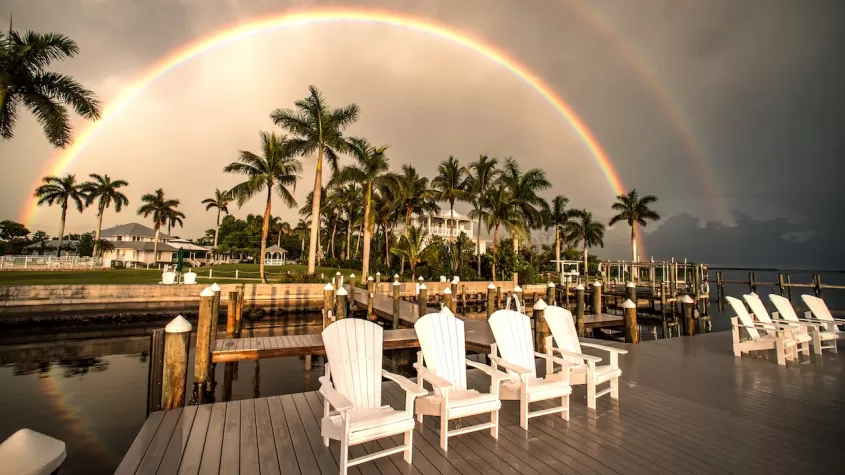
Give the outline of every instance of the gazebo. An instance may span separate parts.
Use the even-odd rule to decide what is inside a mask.
[[[285,265],[286,261],[286,257],[287,251],[281,247],[277,245],[273,245],[265,249],[264,260],[264,264],[270,266]]]

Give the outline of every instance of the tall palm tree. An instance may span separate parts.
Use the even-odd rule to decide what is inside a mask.
[[[484,217],[485,222],[488,232],[493,231],[493,254],[492,279],[496,279],[496,267],[495,263],[498,256],[498,246],[499,230],[503,227],[510,232],[511,236],[526,236],[528,231],[519,211],[519,204],[506,186],[499,184],[489,192],[486,202],[486,213]]]
[[[389,160],[386,154],[387,146],[374,147],[365,139],[356,137],[349,139],[349,151],[355,163],[340,170],[338,176],[339,180],[345,183],[354,182],[360,184],[364,190],[364,229],[362,281],[366,280],[369,274],[369,267],[371,240],[375,222],[372,211],[373,203],[373,191],[374,187],[386,182],[391,178],[387,173],[389,168]]]
[[[573,217],[572,210],[566,208],[569,202],[568,198],[562,195],[558,195],[553,200],[547,218],[546,228],[553,227],[555,231],[555,259],[560,262],[561,244],[562,241],[566,241],[567,229]],[[556,268],[559,274],[562,270],[562,263],[557,261]]]
[[[216,248],[218,244],[219,232],[220,227],[221,213],[228,214],[228,205],[233,200],[228,190],[215,189],[214,197],[205,199],[200,203],[206,205],[206,211],[212,209],[216,209],[217,216],[213,247]]]
[[[94,239],[95,243],[95,252],[99,245],[104,212],[109,207],[114,203],[114,208],[117,213],[121,212],[123,206],[128,205],[129,200],[119,189],[123,187],[128,186],[128,182],[124,180],[112,180],[108,175],[90,174],[91,180],[80,184],[82,190],[86,196],[86,206],[90,206],[97,200],[97,217],[98,221]]]
[[[435,191],[435,195],[437,200],[448,202],[450,206],[450,213],[449,217],[450,221],[454,221],[454,205],[456,201],[466,201],[470,196],[466,189],[467,169],[459,164],[459,161],[452,156],[448,156],[450,157],[439,164],[437,177],[436,175],[431,184]],[[454,231],[455,225],[450,222],[450,242],[454,237]]]
[[[363,200],[362,188],[357,183],[350,183],[339,187],[335,195],[338,207],[346,224],[346,238],[345,259],[351,259],[351,238],[353,230],[353,226],[359,215],[360,205]]]
[[[26,107],[32,112],[52,145],[63,148],[71,142],[72,129],[66,107],[72,107],[76,113],[90,121],[100,118],[100,103],[93,93],[69,76],[47,70],[53,61],[74,57],[79,51],[77,44],[72,40],[62,35],[53,33],[41,34],[29,31],[22,35],[10,27],[9,33],[0,33],[0,137],[7,140],[14,136],[14,127],[17,121],[19,108]]]
[[[161,227],[165,224],[170,224],[177,213],[184,217],[177,209],[181,200],[173,199],[167,199],[164,194],[163,190],[160,188],[151,194],[146,194],[141,197],[141,200],[144,204],[139,208],[137,213],[145,218],[151,215],[154,222],[154,228],[155,232],[154,241],[154,260],[158,262],[158,246]]]
[[[585,278],[588,274],[588,248],[595,246],[605,247],[603,241],[605,230],[605,226],[601,223],[594,220],[592,213],[582,209],[573,211],[573,214],[576,219],[570,222],[568,226],[568,230],[574,244],[577,245],[579,242],[583,244],[583,256],[584,272]]]
[[[415,212],[419,217],[426,213],[439,211],[439,207],[435,200],[435,191],[429,188],[429,183],[428,178],[420,176],[413,166],[406,164],[402,166],[402,173],[395,175],[395,182],[397,194],[400,198],[405,212],[405,221],[406,227],[410,225],[412,216]]]
[[[522,216],[528,229],[536,229],[543,224],[542,217],[543,211],[548,209],[548,204],[536,192],[549,188],[551,184],[547,179],[544,171],[538,168],[534,168],[523,172],[516,161],[509,157],[505,161],[501,176],[502,182],[507,186],[517,203],[519,212]],[[519,246],[519,236],[515,236],[513,240],[514,252],[518,252]]]
[[[262,234],[258,259],[260,264],[259,271],[262,282],[266,283],[264,258],[268,233],[272,199],[274,191],[289,208],[297,205],[289,186],[295,191],[296,183],[302,170],[301,162],[294,155],[286,136],[280,136],[273,133],[261,132],[261,156],[252,152],[241,150],[237,161],[224,167],[224,171],[237,174],[246,175],[247,180],[233,187],[230,193],[233,199],[237,201],[239,208],[257,194],[266,190],[266,202],[262,225]]]
[[[85,207],[86,196],[81,185],[76,182],[75,175],[69,174],[63,177],[49,176],[42,178],[42,184],[36,190],[34,195],[38,200],[39,206],[45,203],[51,206],[55,204],[61,207],[61,217],[58,241],[57,256],[61,256],[61,247],[63,239],[66,222],[66,215],[69,202],[73,202],[80,213]]]
[[[638,260],[637,252],[636,233],[636,226],[646,227],[648,220],[656,221],[660,219],[660,215],[649,207],[659,199],[653,195],[647,195],[640,197],[635,188],[627,194],[618,195],[611,209],[620,212],[611,218],[608,225],[611,226],[619,222],[627,222],[631,229],[632,263]]]
[[[420,226],[407,226],[404,230],[399,240],[392,250],[393,253],[401,257],[408,262],[412,273],[411,280],[415,282],[416,276],[415,271],[417,266],[422,260],[426,249],[430,249],[426,245],[426,240],[428,233],[425,229]]]
[[[297,236],[301,243],[301,248],[300,252],[304,254],[305,248],[305,242],[307,241],[310,231],[310,223],[305,220],[301,217],[293,231]]]
[[[338,170],[338,153],[347,151],[348,147],[343,135],[344,129],[357,120],[359,109],[356,104],[351,104],[339,109],[333,109],[327,103],[325,98],[315,86],[309,86],[309,96],[295,102],[295,109],[276,109],[271,114],[271,118],[275,124],[289,131],[293,137],[289,142],[292,150],[302,156],[317,153],[315,179],[311,229],[308,259],[308,274],[314,274],[316,267],[316,252],[320,226],[320,217],[319,213],[321,197],[323,158],[327,160],[333,172]]]
[[[486,199],[488,193],[499,176],[500,172],[497,168],[498,160],[482,154],[477,161],[471,163],[468,169],[467,188],[470,194],[470,202],[474,208],[470,211],[469,216],[477,220],[476,246],[478,273],[480,278],[482,256],[480,250],[481,223],[485,218],[487,213],[486,208]]]
[[[185,214],[175,209],[171,209],[170,211],[165,214],[165,221],[168,226],[168,235],[171,235],[173,226],[183,227],[183,219],[185,218]]]

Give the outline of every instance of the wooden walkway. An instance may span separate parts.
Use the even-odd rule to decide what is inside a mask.
[[[451,438],[448,454],[439,450],[437,418],[427,417],[414,436],[413,465],[409,467],[398,454],[350,469],[350,474],[530,475],[572,473],[586,475],[667,473],[676,475],[738,473],[842,473],[840,449],[845,435],[845,356],[826,353],[821,357],[801,357],[801,363],[780,367],[771,358],[733,357],[729,331],[627,346],[630,354],[619,357],[623,371],[620,403],[600,397],[597,412],[587,411],[584,387],[575,387],[571,399],[572,414],[569,422],[552,415],[532,419],[527,433],[518,427],[518,402],[504,401],[498,442],[482,431]],[[128,474],[338,474],[338,443],[324,448],[319,431],[323,403],[317,393],[309,392],[155,412],[149,417],[115,473]],[[394,383],[384,383],[383,402],[401,408],[405,397]],[[352,456],[378,451],[401,441],[397,439],[354,446]],[[469,372],[470,385],[480,389],[490,386],[482,372]],[[480,421],[469,417],[466,424]]]

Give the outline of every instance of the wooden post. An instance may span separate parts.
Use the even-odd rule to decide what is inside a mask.
[[[392,286],[393,288],[393,316],[392,329],[399,329],[400,317],[399,313],[400,309],[400,284],[397,277],[394,281]]]
[[[792,301],[791,294],[791,278],[789,273],[786,274],[787,292],[787,297],[790,301],[791,302]]]
[[[640,340],[637,322],[637,305],[632,300],[628,299],[622,305],[623,309],[625,333],[625,342],[637,344]]]
[[[162,381],[161,410],[166,410],[178,408],[184,406],[185,400],[189,343],[192,326],[188,321],[181,316],[176,316],[165,328],[164,371]]]
[[[750,292],[755,293],[756,293],[756,276],[755,272],[749,272],[749,282]]]
[[[778,287],[780,296],[785,297],[784,277],[783,273],[778,272]]]
[[[450,305],[448,306],[454,315],[457,314],[456,310],[457,306],[458,292],[457,294],[458,285],[457,281],[453,279],[450,285],[451,296],[452,294]]]
[[[236,337],[240,338],[242,330],[242,321],[244,310],[246,298],[245,297],[245,284],[240,284],[238,288],[239,295],[238,300],[238,310],[236,316]]]
[[[347,317],[347,301],[348,293],[345,288],[341,287],[336,292],[336,310],[337,320],[343,319]]]
[[[374,280],[372,276],[368,276],[368,297],[367,314],[367,318],[372,321],[376,321],[376,317],[374,311],[375,289],[376,289]]]
[[[487,296],[487,316],[488,318],[493,314],[496,309],[495,302],[495,294],[496,288],[493,282],[488,285]]]
[[[230,291],[228,295],[227,318],[227,325],[226,329],[228,338],[234,338],[236,333],[236,317],[238,309],[238,303],[239,293],[236,291]]]
[[[443,292],[443,307],[449,309],[451,312],[453,308],[453,298],[452,291],[450,287],[446,287]],[[454,314],[454,310],[452,313]]]
[[[601,289],[602,285],[600,281],[596,280],[593,284],[593,292],[592,297],[593,313],[598,316],[602,314],[602,291]]]
[[[686,335],[691,336],[695,335],[694,308],[694,302],[692,298],[688,295],[684,295],[682,299],[683,306],[684,320],[684,331]]]
[[[219,318],[221,294],[221,288],[217,283],[213,283],[210,287],[214,293],[212,312],[210,336],[210,348],[214,348],[214,342],[216,341]]]
[[[532,309],[535,333],[535,346],[537,352],[544,353],[546,352],[545,343],[545,339],[549,332],[547,321],[543,317],[545,308],[548,306],[541,298],[533,305]]]
[[[323,328],[325,328],[331,323],[329,320],[329,316],[334,306],[334,288],[331,281],[324,286],[323,291],[324,302],[323,311]]]
[[[670,297],[674,297],[676,295],[677,287],[677,263],[673,261],[670,267],[669,280],[669,287]]]
[[[380,288],[381,276],[380,272],[377,272],[376,274],[375,285],[375,292],[378,293],[380,292]]]
[[[636,285],[632,281],[626,282],[625,291],[625,298],[637,304]]]
[[[198,317],[196,343],[195,366],[194,374],[195,384],[204,385],[209,382],[210,356],[210,346],[211,326],[214,292],[209,286],[201,292]]]
[[[544,302],[548,305],[554,305],[555,301],[555,286],[554,282],[549,281],[547,285],[546,298],[546,302]]]
[[[354,288],[356,284],[356,275],[353,273],[351,273],[349,277],[349,282],[350,288]]]
[[[349,285],[350,289],[349,294],[350,296],[349,301],[349,307],[350,311],[355,310],[355,303],[356,277],[354,273],[351,273],[349,277]]]
[[[717,297],[718,307],[720,312],[724,312],[724,297],[723,278],[722,271],[717,271]]]
[[[418,316],[422,317],[428,312],[427,305],[428,300],[427,291],[427,287],[425,283],[421,283],[419,288],[418,303]]]
[[[502,296],[501,287],[497,285],[496,290],[496,307],[499,308],[503,308],[502,301]]]
[[[583,284],[579,283],[575,288],[576,296],[576,328],[579,337],[583,337],[585,333],[584,321],[585,311],[585,288]]]
[[[821,298],[821,282],[820,275],[818,274],[813,274],[814,292],[816,297]]]
[[[341,288],[341,284],[342,274],[338,270],[334,276],[334,280],[333,284],[335,289],[338,290]]]

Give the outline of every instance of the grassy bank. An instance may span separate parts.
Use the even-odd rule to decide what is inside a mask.
[[[0,285],[73,285],[78,284],[95,285],[118,284],[157,284],[161,279],[161,271],[157,270],[127,269],[112,269],[108,270],[78,271],[0,271]],[[215,281],[230,283],[257,283],[259,267],[257,264],[225,264],[220,265],[193,269],[198,275],[198,283],[209,283]],[[284,273],[301,274],[308,268],[303,265],[267,266],[267,275],[269,283],[278,282]],[[360,270],[343,269],[318,267],[316,273],[319,278],[322,273],[327,280],[339,270],[344,276],[354,273],[360,276]],[[213,270],[211,279],[208,278],[209,270]],[[234,279],[236,270],[240,279]]]

